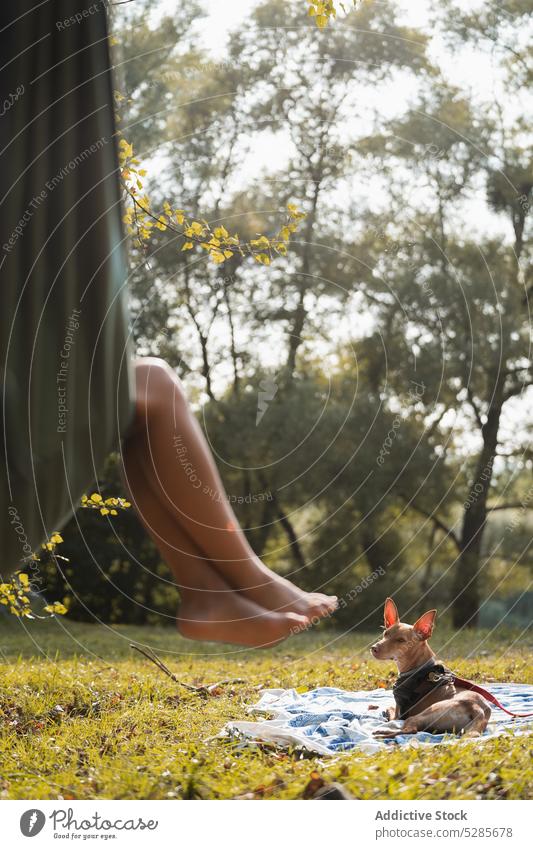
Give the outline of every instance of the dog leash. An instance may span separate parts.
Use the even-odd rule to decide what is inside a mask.
[[[483,688],[465,679],[460,678],[454,674],[453,677],[454,684],[459,686],[459,687],[473,691],[481,695],[488,701],[512,717],[524,718],[533,716],[533,713],[522,714],[514,713],[504,707],[495,696]]]

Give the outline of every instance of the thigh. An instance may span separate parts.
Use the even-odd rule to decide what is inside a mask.
[[[420,731],[426,731],[439,733],[458,732],[464,729],[472,719],[469,701],[455,697],[435,703],[420,713],[407,719],[403,729],[405,733],[412,733]]]

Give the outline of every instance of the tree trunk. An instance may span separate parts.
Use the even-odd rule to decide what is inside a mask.
[[[280,523],[286,534],[289,541],[292,556],[296,564],[300,568],[305,568],[305,560],[299,544],[298,538],[291,522],[278,503],[278,515]]]
[[[492,479],[494,460],[498,443],[498,435],[502,404],[501,399],[502,387],[498,386],[494,401],[489,410],[486,421],[482,427],[483,448],[478,460],[475,477],[465,506],[460,543],[460,556],[455,572],[453,587],[452,616],[454,628],[475,627],[478,622],[480,597],[479,588],[481,545],[487,517],[487,501]]]
[[[265,516],[271,515],[277,515],[280,523],[288,539],[292,556],[296,565],[300,568],[305,568],[305,561],[296,532],[289,518],[286,514],[275,493],[271,491],[267,480],[261,473],[258,478],[265,493],[270,492],[272,497],[265,505]],[[267,535],[263,542],[263,546],[266,542],[266,539],[270,533],[271,527],[269,527]]]
[[[304,243],[299,286],[299,298],[294,314],[294,318],[290,333],[286,367],[289,381],[295,369],[297,352],[302,342],[302,335],[307,315],[304,303],[305,295],[309,285],[309,277],[311,262],[311,243],[321,186],[320,180],[316,180],[311,203],[311,209],[307,216],[304,238]]]
[[[273,520],[276,508],[273,500],[268,500],[263,503],[263,508],[259,527],[253,530],[248,532],[252,546],[257,554],[262,557],[265,548],[273,528]]]
[[[498,434],[503,402],[512,395],[504,393],[506,374],[505,370],[500,370],[494,383],[494,392],[486,420],[481,429],[483,444],[468,502],[465,508],[460,546],[461,554],[456,568],[453,589],[452,616],[454,627],[476,627],[479,616],[479,597],[480,557],[482,540],[487,518],[487,502],[493,471],[493,464],[498,445]],[[515,238],[516,279],[513,284],[520,284],[520,270],[519,263],[523,248],[523,233],[528,206],[520,202],[511,214]],[[526,187],[524,200],[529,197],[531,187]],[[504,355],[503,362],[507,361]]]
[[[379,533],[378,529],[374,529],[372,525],[367,522],[363,523],[362,535],[362,539],[364,546],[364,554],[370,569],[373,572],[381,569],[386,570],[388,565],[388,559],[387,554],[382,544],[383,538]]]
[[[206,383],[206,393],[211,400],[216,400],[213,392],[211,378],[211,370],[208,351],[208,341],[206,336],[202,332],[198,331],[202,354],[202,375],[204,376]]]
[[[230,298],[229,283],[230,278],[223,278],[223,288],[224,300],[227,311],[228,322],[230,330],[230,348],[233,371],[233,391],[236,396],[239,396],[240,387],[239,360],[236,341],[235,326],[233,318],[233,312]]]
[[[287,360],[287,372],[289,380],[292,376],[295,369],[297,352],[302,342],[302,333],[304,326],[306,317],[306,313],[304,305],[304,301],[306,289],[305,280],[301,285],[298,304],[295,311],[293,324],[289,339],[289,346]]]

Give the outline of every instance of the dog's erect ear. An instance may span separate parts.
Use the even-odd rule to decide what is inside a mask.
[[[427,640],[432,634],[437,612],[435,608],[423,614],[415,623],[413,627],[417,635],[423,640]]]
[[[385,602],[384,609],[384,622],[385,628],[388,628],[395,624],[399,622],[399,615],[396,606],[394,602],[391,598],[387,598]]]

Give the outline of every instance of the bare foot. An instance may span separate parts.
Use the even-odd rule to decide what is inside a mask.
[[[374,737],[386,739],[391,739],[404,734],[413,732],[406,732],[402,729],[387,729],[381,728],[374,731],[373,734]]]
[[[250,583],[238,587],[239,591],[257,604],[271,611],[299,614],[310,619],[321,618],[332,615],[337,608],[338,604],[336,596],[328,596],[322,593],[304,591],[285,578],[273,572],[258,559],[252,564]]]
[[[236,591],[232,591],[188,591],[184,596],[177,618],[177,626],[181,635],[190,639],[233,643],[253,647],[265,647],[275,645],[290,636],[306,629],[310,623],[308,618],[292,612],[281,613],[265,609]]]

